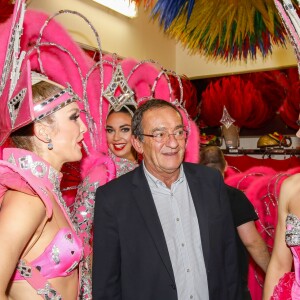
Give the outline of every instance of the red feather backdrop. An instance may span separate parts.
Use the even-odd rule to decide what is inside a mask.
[[[223,112],[223,107],[226,107],[230,115],[235,121],[236,126],[248,128],[261,128],[279,112],[281,117],[285,124],[292,128],[297,129],[296,120],[298,120],[300,99],[300,83],[296,68],[291,68],[287,70],[250,73],[249,74],[226,76],[210,80],[206,87],[199,92],[199,88],[197,88],[200,99],[200,118],[198,121],[201,127],[209,126],[213,127],[220,126],[220,122]]]
[[[13,9],[14,5],[13,6],[12,1],[4,0],[0,0],[0,23],[2,23],[6,21],[12,14],[13,13]]]

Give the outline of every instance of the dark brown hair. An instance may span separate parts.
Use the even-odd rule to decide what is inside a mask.
[[[131,114],[135,112],[136,108],[132,105],[128,105],[127,108],[124,106],[119,110],[118,111],[111,109],[113,110],[110,110],[107,116],[107,119],[111,114],[116,113],[125,113],[130,115],[131,118],[132,116],[133,115]],[[130,111],[133,112],[131,113],[130,112]]]
[[[167,101],[159,99],[152,99],[147,101],[138,108],[135,112],[132,119],[132,134],[136,137],[141,141],[143,141],[143,135],[142,137],[143,131],[142,123],[143,117],[145,112],[156,109],[162,108],[169,107],[175,110],[180,116],[182,120],[182,117],[179,111],[176,106]]]

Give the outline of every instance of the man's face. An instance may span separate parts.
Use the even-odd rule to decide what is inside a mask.
[[[148,171],[157,178],[161,180],[164,178],[175,178],[175,181],[179,174],[179,168],[183,160],[185,151],[186,138],[178,139],[171,133],[181,131],[183,128],[182,118],[178,112],[170,107],[164,107],[162,108],[156,108],[145,112],[142,121],[143,133],[153,135],[162,132],[166,132],[172,135],[167,135],[166,140],[160,142],[156,141],[153,137],[143,136],[144,140],[142,142],[137,140],[138,146],[136,150],[143,155],[145,165]]]

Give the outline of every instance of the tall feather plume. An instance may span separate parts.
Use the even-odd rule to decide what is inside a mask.
[[[223,1],[213,0],[209,1],[199,0],[195,1],[181,0],[172,1],[162,0],[158,0],[151,13],[152,18],[158,21],[166,34],[182,43],[184,47],[188,49],[190,53],[200,53],[205,55],[210,59],[216,59],[221,58],[227,60],[246,59],[249,57],[255,60],[257,51],[260,51],[264,57],[272,52],[272,44],[278,44],[284,46],[285,42],[286,34],[275,6],[273,0],[247,0],[233,1],[227,0]]]
[[[160,25],[164,27],[164,30],[167,30],[170,26],[173,21],[182,13],[187,15],[187,19],[186,22],[188,22],[190,18],[194,5],[195,0],[176,0],[172,1],[166,0],[158,0],[154,7],[152,11],[152,16],[154,17],[158,16],[159,21]]]

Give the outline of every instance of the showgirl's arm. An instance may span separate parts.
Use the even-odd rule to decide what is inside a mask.
[[[291,206],[297,196],[299,199],[299,188],[296,187],[300,185],[300,176],[296,175],[289,178],[284,181],[281,187],[278,206],[278,220],[275,237],[274,246],[271,257],[270,263],[268,267],[265,281],[264,285],[263,300],[269,300],[273,293],[275,287],[278,283],[280,278],[286,273],[291,271],[292,265],[292,254],[288,246],[286,245],[285,238],[286,225],[285,224],[288,212],[292,212]],[[299,209],[300,212],[300,206]]]
[[[30,241],[36,230],[45,218],[46,212],[43,202],[38,200],[37,197],[28,195],[17,191],[6,191],[2,204],[0,207],[0,284],[0,300],[7,299],[7,289],[11,277],[15,269],[21,255]]]

